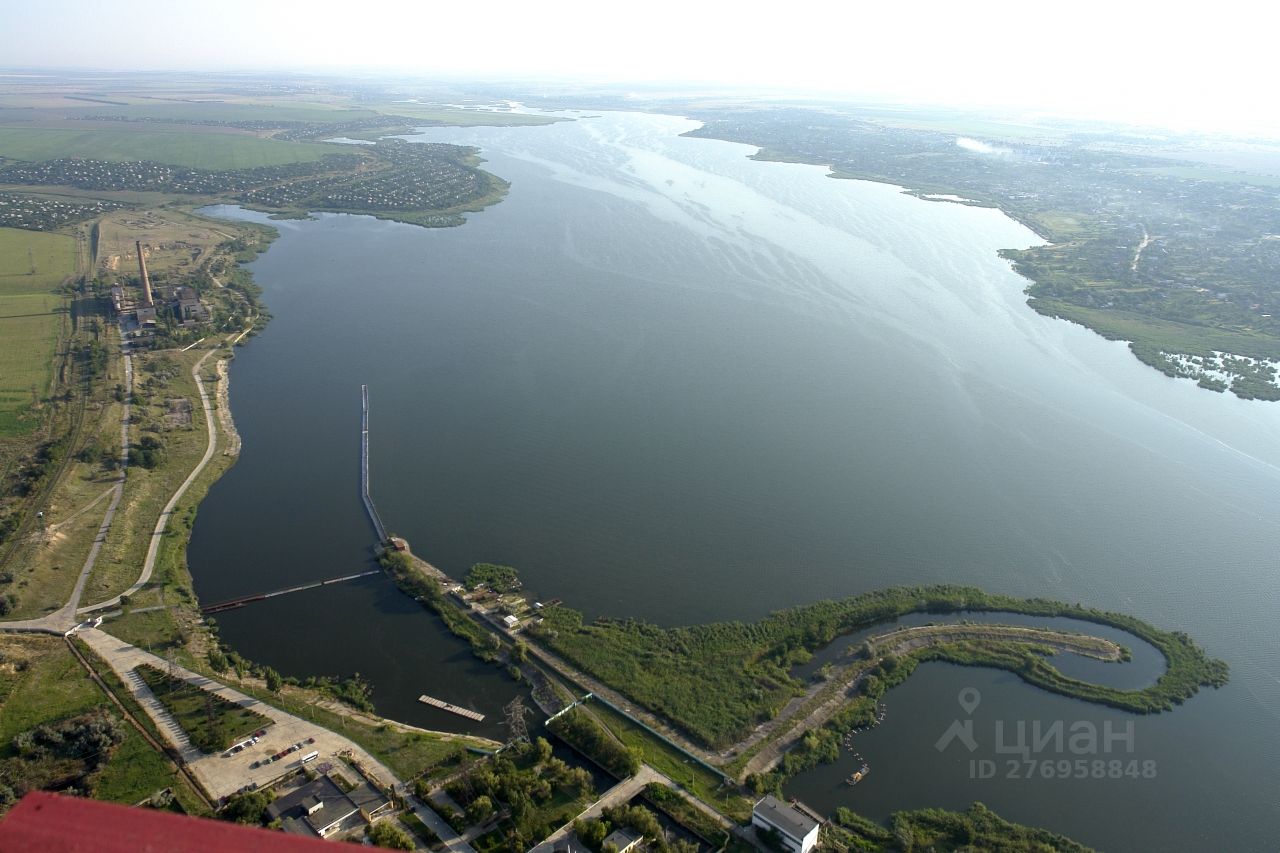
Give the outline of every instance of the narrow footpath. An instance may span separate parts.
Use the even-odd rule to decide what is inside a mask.
[[[123,592],[107,600],[85,607],[81,607],[74,612],[83,614],[114,607],[120,604],[122,597],[132,595],[142,589],[150,580],[161,543],[171,517],[178,502],[214,456],[218,445],[218,436],[214,411],[200,373],[207,359],[216,352],[216,347],[207,353],[193,366],[192,373],[204,413],[208,438],[208,442],[204,455],[166,504],[160,515],[152,532],[149,545],[141,572],[136,582]]]
[[[132,356],[126,353],[123,357],[125,381],[125,394],[120,428],[121,434],[121,454],[119,460],[119,477],[110,490],[111,498],[70,597],[65,605],[47,616],[34,619],[0,623],[0,630],[49,633],[57,635],[64,634],[76,625],[79,605],[86,584],[109,532],[122,497],[127,475],[129,442],[128,431],[131,415],[131,398],[133,386]]]

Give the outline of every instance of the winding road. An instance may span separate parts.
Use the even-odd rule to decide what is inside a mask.
[[[215,353],[217,349],[210,349],[191,369],[205,417],[208,441],[204,455],[166,504],[159,517],[153,530],[142,570],[136,582],[123,592],[107,600],[73,611],[79,614],[86,614],[120,605],[122,597],[134,594],[145,586],[151,578],[160,545],[175,507],[190,486],[203,471],[216,452],[218,443],[214,412],[205,387],[200,375],[200,371],[209,357]],[[78,605],[78,595],[75,600]]]

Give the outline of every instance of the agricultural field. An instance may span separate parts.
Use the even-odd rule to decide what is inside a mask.
[[[78,113],[95,118],[156,122],[225,122],[229,123],[268,122],[342,122],[371,117],[377,114],[374,110],[346,107],[334,104],[278,101],[274,102],[216,101],[160,102],[153,101],[123,105],[79,103],[76,108]]]
[[[29,417],[33,404],[47,394],[52,377],[54,355],[60,332],[68,321],[62,310],[65,300],[54,292],[75,269],[76,239],[66,235],[0,228],[0,340],[4,341],[0,349],[0,439],[26,434],[36,425]]]
[[[85,128],[0,126],[0,157],[14,160],[37,161],[71,158],[123,161],[141,160],[211,170],[234,170],[315,161],[333,152],[333,147],[315,143],[289,142],[240,133],[217,133],[185,128],[159,128],[140,123],[135,127],[121,128],[117,123],[105,129],[84,121]]]

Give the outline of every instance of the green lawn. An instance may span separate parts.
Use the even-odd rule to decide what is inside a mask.
[[[132,805],[167,787],[178,787],[177,772],[167,758],[150,746],[131,725],[125,740],[116,749],[108,765],[101,770],[93,782],[93,798]]]
[[[270,719],[256,712],[238,705],[181,680],[170,680],[167,674],[158,669],[144,665],[135,669],[191,740],[192,744],[205,753],[213,753],[229,747],[242,737],[271,723]]]
[[[59,332],[66,319],[61,310],[65,300],[52,292],[74,271],[76,240],[66,235],[0,227],[0,438],[22,434],[35,424],[22,418],[36,398],[42,398],[48,391]]]
[[[75,254],[75,239],[67,235],[10,228],[0,228],[0,295],[46,292],[60,284],[64,278],[74,272]]]
[[[136,130],[118,127],[77,129],[0,127],[0,157],[31,161],[39,161],[62,158],[80,158],[118,161],[147,160],[174,165],[216,170],[228,170],[313,161],[334,152],[334,146],[310,143],[295,143],[241,134],[161,129],[139,122]]]
[[[132,104],[126,106],[85,104],[84,115],[154,120],[243,122],[248,121],[281,121],[344,122],[365,118],[376,114],[373,110],[307,103],[257,103],[206,101],[202,102],[183,102]]]
[[[9,752],[15,735],[44,723],[51,723],[84,713],[96,707],[108,706],[114,715],[118,713],[68,650],[62,640],[48,637],[11,636],[0,639],[0,653],[7,663],[23,665],[0,668],[0,759]],[[135,729],[127,725],[125,740],[114,750],[108,762],[92,780],[94,798],[132,804],[163,788],[173,786],[179,799],[188,810],[201,808],[199,801],[181,779],[175,779],[175,771],[164,756],[152,749]]]
[[[103,703],[105,698],[59,638],[11,637],[0,643],[0,651],[8,662],[25,661],[25,671],[12,671],[7,666],[0,670],[0,744],[6,749],[16,734],[32,728],[41,723],[59,720],[81,713]]]

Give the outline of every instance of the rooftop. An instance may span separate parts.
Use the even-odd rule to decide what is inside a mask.
[[[623,853],[643,839],[642,835],[631,828],[623,827],[613,832],[604,839],[601,850],[611,847],[620,853]]]
[[[220,821],[197,818],[144,808],[134,808],[76,797],[61,796],[37,791],[27,795],[0,822],[0,849],[9,853],[240,853],[247,850],[269,849],[275,853],[322,853],[333,850],[328,842]]]
[[[753,814],[794,839],[801,840],[820,824],[815,820],[789,804],[782,802],[772,795],[766,795],[753,807]]]
[[[306,827],[318,834],[324,829],[353,814],[358,808],[339,787],[327,776],[322,776],[280,796],[268,806],[267,811],[271,820],[280,820],[288,832],[311,834]]]

